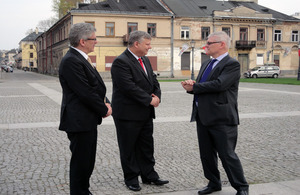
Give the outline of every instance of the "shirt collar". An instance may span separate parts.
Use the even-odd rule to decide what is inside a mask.
[[[84,52],[72,46],[69,46],[79,52],[85,59],[88,59],[88,55]]]
[[[128,47],[128,51],[138,60],[139,58],[140,57],[136,56]]]
[[[222,60],[222,59],[228,55],[228,52],[225,53],[221,55],[216,58],[218,62]]]

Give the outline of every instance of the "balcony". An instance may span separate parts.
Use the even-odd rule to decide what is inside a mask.
[[[241,50],[250,50],[255,47],[256,47],[256,41],[251,41],[239,40],[237,41],[236,42],[236,49]]]

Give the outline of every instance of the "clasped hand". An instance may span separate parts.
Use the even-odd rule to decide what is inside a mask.
[[[150,95],[152,96],[152,102],[151,100],[150,105],[155,106],[153,107],[158,107],[160,102],[160,99],[158,98],[159,97],[154,94]]]
[[[193,91],[193,86],[195,82],[196,81],[190,80],[185,80],[187,81],[182,81],[181,84],[184,89],[189,92],[192,91]]]
[[[102,117],[105,118],[111,115],[112,113],[112,108],[110,104],[109,103],[105,103],[106,107],[107,105],[108,110],[106,116]]]

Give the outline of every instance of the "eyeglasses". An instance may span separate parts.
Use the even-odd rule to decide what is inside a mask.
[[[98,39],[95,38],[91,39],[93,38],[88,38],[85,40],[91,40],[96,41]]]
[[[205,44],[209,45],[217,43],[221,43],[221,41],[217,41],[215,42],[208,42]]]

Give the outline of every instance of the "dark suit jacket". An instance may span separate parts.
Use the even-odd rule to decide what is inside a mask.
[[[127,120],[146,120],[150,118],[150,117],[155,118],[154,107],[149,104],[152,100],[151,94],[153,93],[161,99],[161,93],[160,86],[153,71],[149,60],[145,55],[142,59],[147,71],[148,76],[146,74],[141,66],[134,56],[126,49],[122,54],[115,59],[113,63],[111,68],[111,72],[113,83],[112,107],[113,113],[113,117],[118,119]]]
[[[211,72],[208,77],[206,82],[199,83],[201,77],[206,67],[210,61],[203,63],[199,72],[199,74],[194,85],[192,93],[199,95],[198,104],[198,108],[193,101],[193,110],[192,114],[191,121],[195,121],[197,116],[199,116],[201,123],[207,126],[214,125],[239,125],[238,107],[237,103],[238,93],[238,88],[240,76],[240,66],[239,62],[232,58],[228,55],[229,56],[224,57]]]
[[[108,110],[104,102],[104,99],[109,102],[105,96],[106,92],[106,87],[100,75],[79,52],[72,48],[66,54],[62,60],[59,69],[59,78],[63,91],[63,95],[61,109],[61,115],[59,129],[69,132],[74,132],[89,131],[93,129],[102,122],[102,117],[106,115]]]

